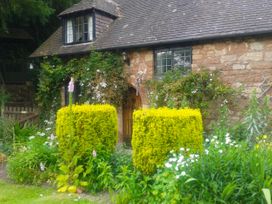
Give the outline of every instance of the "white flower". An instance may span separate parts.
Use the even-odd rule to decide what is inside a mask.
[[[211,141],[207,138],[205,140],[205,142],[209,143],[207,142]]]
[[[192,93],[193,94],[194,94],[199,90],[195,89],[197,90],[193,90]]]
[[[184,148],[180,148],[180,151],[184,151],[185,149]]]
[[[178,160],[178,163],[182,162],[184,158],[185,157],[181,155]]]
[[[221,155],[223,152],[223,150],[220,149],[219,152]]]
[[[51,134],[49,138],[50,140],[54,140],[55,139],[55,135],[53,134]]]
[[[34,139],[36,137],[34,136],[30,136],[29,139],[30,140]]]
[[[38,135],[43,137],[44,135],[45,137],[45,133],[41,132],[37,132]]]
[[[168,163],[166,163],[165,166],[167,168],[171,168],[172,166],[172,164]]]
[[[92,153],[92,154],[95,159],[97,157],[97,153],[94,149]]]
[[[103,80],[100,84],[101,87],[106,88],[107,87],[107,83],[104,81]]]
[[[231,144],[231,139],[228,137],[226,137],[225,142],[227,144]]]
[[[44,164],[41,162],[40,165],[40,169],[41,171],[45,171],[46,168]]]
[[[183,170],[180,175],[183,176],[187,175],[186,174],[185,170],[184,172]]]
[[[49,127],[44,130],[49,131],[52,129]]]
[[[205,149],[205,154],[209,154],[209,150]]]
[[[176,179],[179,179],[181,177],[178,175],[177,174]]]
[[[176,162],[177,160],[177,158],[170,158],[169,161],[172,162]]]

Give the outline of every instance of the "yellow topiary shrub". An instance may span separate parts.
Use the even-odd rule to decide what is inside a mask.
[[[147,174],[153,173],[156,169],[156,165],[162,165],[171,150],[177,151],[180,147],[188,148],[196,152],[202,150],[203,137],[202,132],[203,134],[202,117],[200,111],[195,109],[175,109],[161,108],[159,109],[139,110],[134,112],[133,118],[134,122],[132,139],[133,159],[134,166],[138,169]]]
[[[113,106],[107,105],[74,105],[71,107],[65,107],[60,109],[57,113],[56,129],[56,133],[59,144],[59,149],[62,156],[64,160],[68,160],[76,153],[79,157],[84,156],[87,154],[92,154],[93,151],[98,151],[98,152],[102,150],[110,153],[114,150],[118,139],[117,120],[117,114],[116,110]]]

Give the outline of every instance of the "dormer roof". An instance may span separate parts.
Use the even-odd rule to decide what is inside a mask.
[[[75,4],[71,7],[65,10],[59,14],[59,17],[64,17],[62,16],[70,15],[75,13],[89,10],[94,9],[99,10],[106,13],[116,17],[118,17],[118,5],[115,1],[111,0],[81,0],[79,3]]]

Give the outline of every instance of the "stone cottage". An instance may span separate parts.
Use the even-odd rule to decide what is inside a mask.
[[[117,51],[122,52],[127,63],[124,69],[130,74],[128,80],[131,85],[129,103],[124,105],[120,117],[120,130],[122,130],[123,138],[129,138],[131,134],[131,116],[134,108],[149,106],[144,85],[140,85],[139,97],[135,89],[139,78],[146,80],[162,75],[174,66],[184,67],[193,71],[204,69],[220,71],[223,80],[234,87],[244,86],[248,92],[258,87],[265,81],[269,84],[272,79],[272,0],[266,0],[144,0],[83,0],[59,14],[62,26],[30,56],[35,58],[52,55],[57,55],[63,57],[76,56],[90,52],[93,48],[97,50]],[[269,91],[269,87],[264,91]]]

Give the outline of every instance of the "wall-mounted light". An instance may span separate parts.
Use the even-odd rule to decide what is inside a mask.
[[[123,52],[122,54],[123,58],[123,60],[129,67],[130,65],[130,60],[128,55],[127,52]]]
[[[34,69],[34,67],[32,63],[29,64],[29,69],[32,70]]]

